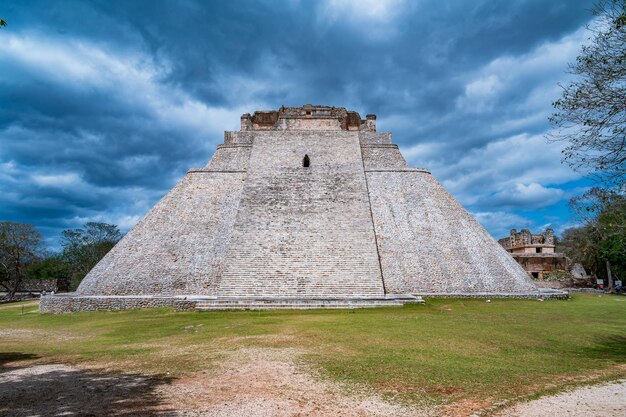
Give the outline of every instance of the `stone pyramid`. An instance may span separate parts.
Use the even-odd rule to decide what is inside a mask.
[[[358,113],[338,107],[304,105],[242,115],[240,132],[225,132],[224,144],[220,144],[206,167],[192,170],[91,270],[75,293],[43,297],[40,309],[52,312],[172,305],[180,309],[377,306],[419,301],[419,296],[496,296],[535,297],[542,295],[527,274],[485,230],[425,169],[409,168],[389,132],[376,132],[376,116],[370,115],[363,121]]]

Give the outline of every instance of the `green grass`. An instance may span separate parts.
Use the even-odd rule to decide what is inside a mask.
[[[42,363],[86,363],[127,371],[183,373],[215,366],[227,351],[245,347],[299,348],[306,352],[303,358],[329,377],[349,383],[367,384],[383,394],[405,401],[451,402],[467,399],[507,399],[536,394],[589,378],[596,380],[614,379],[626,376],[626,296],[575,295],[571,301],[506,300],[455,300],[429,299],[425,306],[412,305],[401,308],[350,310],[178,313],[166,309],[114,312],[89,312],[59,315],[39,314],[36,303],[0,306],[0,362],[33,358]]]

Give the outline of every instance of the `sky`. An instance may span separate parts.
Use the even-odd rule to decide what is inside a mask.
[[[559,233],[576,223],[566,207],[568,199],[583,192],[591,183],[560,161],[563,144],[546,140],[553,101],[561,96],[559,84],[568,82],[567,64],[573,62],[590,35],[585,26],[591,21],[592,2],[574,0],[482,1],[413,0],[167,1],[16,1],[0,0],[0,17],[9,24],[0,30],[0,221],[32,223],[44,234],[47,246],[57,249],[61,231],[92,221],[114,223],[126,232],[192,167],[204,167],[227,130],[238,130],[241,114],[309,103],[345,107],[361,114],[376,113],[378,131],[390,131],[410,166],[427,168],[497,239],[513,228],[540,231],[549,226]]]

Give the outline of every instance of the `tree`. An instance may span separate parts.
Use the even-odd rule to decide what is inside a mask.
[[[6,20],[5,22],[4,20],[0,18],[0,27],[4,27],[7,26]]]
[[[72,287],[76,287],[85,276],[108,252],[119,240],[122,236],[117,226],[104,223],[90,222],[85,224],[83,229],[71,229],[63,231],[63,236],[61,244],[63,249],[62,254],[63,260],[68,264],[71,277]]]
[[[37,255],[40,245],[42,236],[33,225],[20,223],[8,222],[0,222],[0,287],[4,288],[8,293],[9,299],[13,299],[22,282],[26,277],[26,271],[27,267],[38,259]]]
[[[553,131],[548,136],[550,140],[564,141],[568,144],[563,151],[564,161],[577,170],[582,169],[594,174],[600,181],[611,185],[624,186],[626,178],[626,0],[600,0],[594,11],[595,19],[589,27],[592,33],[589,45],[584,45],[575,63],[569,65],[568,72],[575,76],[575,80],[564,86],[562,96],[552,104],[557,111],[549,119],[553,126]]]
[[[54,280],[61,279],[69,275],[69,266],[67,265],[59,254],[48,253],[30,265],[27,271],[28,277],[33,279],[48,280]]]
[[[584,236],[580,237],[581,241],[596,252],[596,257],[604,261],[606,270],[609,291],[613,289],[613,275],[612,264],[616,266],[621,270],[626,268],[626,196],[615,191],[594,187],[581,196],[575,197],[570,200],[570,208],[584,224]]]
[[[564,231],[558,247],[558,252],[563,252],[570,259],[574,262],[582,264],[585,269],[592,276],[598,277],[602,268],[599,257],[599,238],[591,226],[585,225],[580,227],[575,227],[569,228]]]

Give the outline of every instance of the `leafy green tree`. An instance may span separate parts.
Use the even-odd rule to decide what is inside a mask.
[[[60,253],[47,253],[30,265],[27,269],[27,274],[29,278],[39,280],[54,280],[58,291],[66,291],[69,289],[71,273],[70,265],[66,262],[64,260]]]
[[[583,233],[579,238],[588,246],[589,250],[595,250],[597,259],[602,260],[606,269],[606,274],[609,289],[613,290],[613,275],[612,264],[621,274],[626,267],[626,196],[618,192],[597,187],[591,189],[581,196],[570,199],[570,208],[584,224]]]
[[[564,253],[567,257],[575,262],[582,264],[586,271],[592,276],[597,277],[603,268],[600,264],[599,251],[599,237],[590,226],[586,225],[585,226],[569,228],[564,231],[556,251]]]
[[[27,268],[39,259],[38,255],[40,247],[42,236],[33,225],[20,223],[8,222],[0,222],[0,287],[4,289],[8,294],[9,299],[14,299],[15,295],[24,279],[27,278]]]
[[[0,18],[0,27],[2,27],[7,26],[6,20],[5,22],[4,20]]]
[[[575,76],[575,80],[563,86],[562,97],[553,103],[556,111],[549,119],[554,127],[548,139],[560,141],[565,141],[567,145],[563,151],[564,161],[577,170],[581,169],[596,175],[598,179],[606,184],[624,186],[626,177],[626,0],[601,0],[594,9],[595,18],[589,28],[593,34],[589,44],[583,46],[581,53],[573,64],[569,65],[569,72]]]
[[[117,226],[104,223],[90,222],[85,224],[83,228],[77,229],[64,230],[61,244],[63,249],[62,254],[63,261],[68,265],[72,288],[76,288],[80,282],[87,274],[108,252],[119,240],[122,236]]]
[[[61,256],[56,254],[52,254],[32,264],[28,269],[28,277],[35,279],[56,279],[65,275],[68,271],[68,265],[63,260]]]

